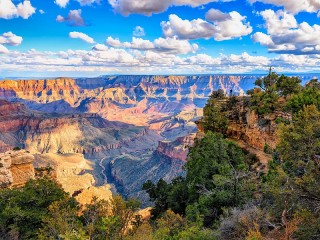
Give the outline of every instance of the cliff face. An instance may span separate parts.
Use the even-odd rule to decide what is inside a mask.
[[[98,179],[99,185],[106,181],[115,185],[116,190],[126,196],[137,197],[146,202],[148,197],[141,189],[142,184],[149,179],[156,181],[162,178],[169,181],[175,177],[184,174],[181,167],[185,164],[186,156],[188,151],[187,146],[192,144],[193,133],[197,131],[194,121],[203,115],[201,109],[205,104],[208,97],[212,91],[221,88],[227,92],[232,88],[234,93],[240,94],[250,88],[257,76],[240,75],[236,76],[105,76],[90,79],[86,78],[76,79],[62,78],[46,80],[34,80],[0,81],[0,97],[12,102],[0,102],[0,130],[0,150],[12,149],[16,145],[27,149],[33,153],[42,154],[60,154],[79,153],[83,154],[95,164],[93,171],[95,175],[104,180]]]
[[[115,114],[122,115],[128,114],[131,110],[124,110],[130,108],[134,108],[131,113],[137,113],[148,110],[156,104],[158,110],[164,104],[176,102],[181,104],[174,110],[182,110],[185,104],[196,108],[203,107],[207,98],[214,89],[223,89],[227,92],[232,88],[234,93],[242,93],[250,87],[256,76],[246,76],[244,75],[232,76],[223,75],[219,76],[212,76],[112,76],[89,79],[87,78],[79,79],[61,78],[45,80],[10,80],[0,81],[0,98],[23,101],[31,109],[49,112],[58,112],[62,113],[71,112],[95,112],[108,119],[115,119]],[[130,123],[134,123],[138,120],[134,117]]]
[[[276,125],[273,121],[277,118],[274,116],[266,120],[259,119],[255,112],[248,110],[246,113],[247,124],[243,124],[238,122],[231,122],[228,128],[227,134],[232,138],[242,140],[250,146],[258,149],[263,150],[266,145],[275,150],[276,144],[276,138],[275,133],[276,129]]]
[[[159,141],[159,143],[156,151],[168,157],[173,159],[177,159],[182,161],[186,161],[189,150],[188,152],[189,147],[193,146],[194,140],[196,136],[196,134],[189,134],[189,135],[182,137],[177,138],[175,141]]]
[[[53,174],[57,180],[62,186],[66,192],[75,197],[78,202],[83,205],[91,203],[93,197],[97,197],[98,199],[109,200],[113,197],[109,185],[96,186],[96,181],[93,175],[94,173],[93,164],[86,160],[82,154],[59,154],[47,153],[45,154],[36,154],[35,157],[34,166],[37,168],[46,167],[50,166],[53,170]]]
[[[96,114],[73,114],[67,115],[45,114],[28,110],[25,106],[19,103],[12,103],[5,101],[0,101],[0,107],[3,111],[0,115],[0,140],[12,148],[15,146],[20,146],[34,153],[77,153],[92,154],[114,148],[116,148],[133,138],[136,138],[149,133],[144,127],[137,127],[121,123],[107,121]]]
[[[19,186],[24,184],[35,176],[34,167],[33,169],[34,156],[24,150],[17,151],[9,151],[4,153],[0,153],[0,187]]]
[[[251,147],[258,149],[263,151],[265,146],[268,145],[271,149],[275,149],[276,145],[276,133],[277,125],[274,121],[279,117],[284,118],[290,118],[290,116],[284,116],[282,112],[277,112],[264,117],[260,117],[244,103],[250,99],[244,96],[228,114],[229,123],[228,125],[227,136],[239,140],[241,140]]]
[[[39,80],[22,80],[16,81],[10,80],[0,81],[0,98],[10,99],[13,98],[18,98],[35,101],[41,103],[46,103],[63,99],[67,102],[73,105],[77,99],[80,93],[80,88],[76,85],[75,80],[68,78],[57,78],[59,79]]]
[[[265,171],[268,163],[272,158],[272,150],[276,148],[276,132],[277,128],[276,119],[282,119],[291,120],[291,115],[278,111],[268,115],[262,116],[258,116],[254,111],[250,110],[249,103],[251,97],[242,97],[236,99],[232,106],[227,104],[228,100],[218,100],[217,105],[221,105],[223,110],[223,114],[225,114],[228,121],[227,130],[222,132],[225,136],[236,141],[239,146],[256,155],[262,164],[260,170]],[[201,120],[197,121],[196,122],[198,129],[197,137],[201,138],[204,133],[204,127]]]

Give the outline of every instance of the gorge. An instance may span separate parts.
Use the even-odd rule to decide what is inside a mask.
[[[212,91],[221,89],[228,94],[232,89],[232,94],[243,95],[248,89],[252,88],[259,75],[200,75],[198,76],[103,76],[95,78],[63,78],[36,80],[6,80],[0,81],[0,125],[0,152],[8,151],[17,146],[36,156],[36,163],[40,158],[43,166],[45,161],[51,157],[40,157],[52,154],[57,158],[65,159],[66,154],[78,154],[82,156],[92,164],[92,172],[96,186],[109,185],[112,191],[126,197],[135,197],[148,206],[148,196],[141,188],[142,184],[148,180],[157,181],[161,178],[167,181],[184,174],[182,167],[185,163],[188,151],[188,147],[192,145],[197,129],[194,122],[202,117],[202,109]],[[305,81],[317,76],[312,75],[299,76]],[[233,131],[236,135],[240,131],[235,124]]]

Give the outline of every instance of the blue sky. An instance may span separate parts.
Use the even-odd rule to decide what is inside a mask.
[[[320,32],[319,17],[320,3],[310,0],[179,0],[32,0],[0,0],[0,76],[36,76],[48,77],[59,76],[96,76],[102,74],[199,74],[264,72],[270,66],[274,66],[278,72],[319,72],[320,48]]]

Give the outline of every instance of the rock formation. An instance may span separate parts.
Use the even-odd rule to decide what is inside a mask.
[[[35,174],[33,164],[34,156],[28,152],[24,150],[14,150],[3,153],[0,153],[0,187],[17,186],[23,185],[29,180],[34,178]]]
[[[159,141],[159,143],[156,151],[168,157],[173,159],[177,159],[182,161],[186,161],[189,147],[192,147],[196,136],[195,132],[186,136],[177,138],[175,141]]]
[[[82,154],[93,163],[93,172],[95,184],[102,185],[107,181],[113,190],[130,197],[137,197],[145,203],[148,199],[147,195],[141,189],[142,184],[148,180],[156,181],[162,178],[169,181],[175,177],[184,174],[182,167],[185,163],[188,147],[192,142],[197,129],[194,121],[203,115],[201,109],[205,104],[211,92],[220,88],[227,92],[232,88],[234,93],[241,94],[251,87],[257,76],[241,75],[235,76],[219,75],[211,76],[103,76],[91,79],[85,78],[78,79],[62,78],[42,80],[10,80],[0,81],[0,97],[7,101],[0,101],[0,150],[6,150],[18,146],[28,149],[32,153],[43,155],[50,154]],[[78,188],[82,188],[81,193],[87,196],[94,192],[89,185],[93,185],[93,178],[80,174],[76,174],[77,178],[82,178],[83,187],[70,185],[69,193]]]
[[[98,199],[109,200],[112,198],[112,193],[109,185],[100,186],[96,186],[96,181],[94,177],[94,171],[93,164],[86,160],[82,154],[59,154],[47,153],[45,154],[36,154],[34,164],[36,168],[52,167],[52,168],[57,181],[60,183],[66,192],[75,197],[78,202],[83,205],[91,203],[93,197],[97,197]]]

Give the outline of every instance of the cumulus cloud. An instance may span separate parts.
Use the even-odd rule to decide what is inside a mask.
[[[45,14],[45,11],[41,9],[39,11],[40,14]]]
[[[55,0],[55,4],[56,4],[62,8],[65,8],[66,6],[69,2],[69,0]]]
[[[253,56],[245,52],[241,54],[222,55],[215,57],[205,54],[199,54],[188,56],[181,56],[165,52],[143,51],[128,49],[107,48],[97,44],[90,51],[82,50],[71,50],[55,52],[46,51],[42,52],[33,49],[26,52],[14,51],[9,52],[5,50],[0,46],[0,52],[7,53],[0,55],[0,72],[26,72],[34,74],[38,72],[52,72],[56,74],[58,68],[60,72],[68,72],[72,71],[84,74],[91,71],[94,74],[111,72],[124,74],[125,73],[149,73],[162,72],[168,74],[173,73],[177,74],[186,73],[236,73],[244,73],[259,70],[264,70],[270,65],[274,66],[280,71],[306,71],[317,70],[320,62],[320,55],[300,55],[284,54],[273,58],[269,58],[262,56]]]
[[[90,5],[94,4],[95,3],[100,3],[100,0],[77,0],[81,6]],[[69,0],[55,0],[55,4],[56,4],[62,8],[65,8],[69,2]]]
[[[30,2],[26,0],[16,6],[12,1],[13,0],[0,0],[1,11],[0,12],[0,18],[9,19],[20,17],[24,18],[22,19],[27,19],[36,12],[36,8],[33,7]]]
[[[115,39],[109,36],[106,40],[106,44],[112,47],[121,47],[122,45],[122,44],[119,39]]]
[[[23,3],[19,3],[17,6],[17,11],[18,15],[24,19],[28,19],[31,15],[35,13],[36,9],[37,8],[35,8],[31,5],[30,1],[24,1]]]
[[[64,22],[68,24],[70,26],[85,26],[86,24],[84,20],[81,15],[82,12],[81,9],[77,9],[79,10],[70,10],[67,17],[64,17],[60,15],[57,16],[56,21],[61,23]]]
[[[23,40],[23,38],[14,34],[11,32],[7,32],[0,35],[0,44],[4,44],[12,46],[17,46],[21,44]]]
[[[306,12],[318,12],[320,9],[320,1],[316,0],[249,0],[250,3],[261,2],[266,4],[270,4],[281,7],[284,7],[286,11],[293,13]]]
[[[106,44],[111,47],[121,48],[125,48],[144,51],[160,52],[164,52],[174,54],[186,54],[192,52],[196,52],[199,48],[197,44],[190,44],[188,41],[184,40],[180,40],[174,37],[175,38],[160,38],[156,39],[152,42],[149,40],[147,40],[140,38],[133,37],[131,42],[122,42],[118,39],[115,39],[111,37],[107,37]]]
[[[73,31],[75,32],[70,32],[69,35],[70,38],[77,38],[82,40],[86,42],[91,44],[95,43],[93,38],[89,37],[88,35],[81,32],[77,32]]]
[[[315,24],[312,26],[306,22],[298,23],[293,15],[280,10],[280,11],[275,12],[272,10],[266,10],[259,13],[264,18],[267,33],[257,32],[252,37],[254,41],[259,43],[263,46],[267,47],[270,52],[282,53],[299,54],[320,54],[320,25]]]
[[[145,33],[144,28],[143,28],[140,26],[136,26],[133,31],[133,35],[137,37],[141,37],[145,36]]]
[[[206,39],[213,38],[218,41],[227,40],[244,36],[248,35],[252,32],[252,28],[248,22],[245,22],[246,18],[235,11],[228,13],[224,13],[218,10],[214,9],[210,9],[205,16],[207,21],[200,19],[188,20],[184,20],[174,14],[170,14],[168,22],[163,21],[161,24],[163,33],[166,37],[173,37],[175,36],[180,39],[195,39],[204,38]]]
[[[102,44],[95,44],[97,45],[93,46],[92,50],[99,51],[107,51],[108,49],[108,47],[106,45]]]
[[[144,50],[142,51],[154,49],[154,45],[151,41],[140,38],[133,37],[131,42],[125,42],[121,45],[124,47],[133,49]]]
[[[6,47],[1,44],[0,45],[0,54],[8,54],[9,52],[9,51]]]
[[[17,46],[21,44],[23,40],[23,38],[14,34],[11,32],[7,32],[0,35],[0,54],[8,54],[9,52],[9,50],[3,45]]]
[[[100,0],[77,0],[80,4],[82,6],[95,4],[93,3],[100,3]]]
[[[110,5],[113,7],[115,11],[120,13],[123,15],[127,16],[131,14],[141,14],[149,16],[155,13],[160,13],[165,11],[171,6],[185,6],[196,7],[207,4],[213,2],[228,2],[233,0],[161,0],[157,1],[143,0],[108,0]]]
[[[190,44],[188,41],[184,40],[179,40],[174,37],[175,38],[159,38],[154,41],[155,50],[157,51],[164,52],[175,53],[184,54],[191,53],[189,52],[195,53],[198,49],[199,48],[197,44]]]

